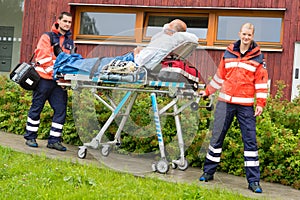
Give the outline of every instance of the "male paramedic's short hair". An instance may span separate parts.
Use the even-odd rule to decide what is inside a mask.
[[[62,19],[64,15],[70,17],[72,17],[72,14],[68,12],[61,12],[58,18],[59,19],[61,20]]]

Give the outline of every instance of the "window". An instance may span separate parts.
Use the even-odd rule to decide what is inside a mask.
[[[116,5],[112,6],[105,5],[89,6],[76,4],[75,22],[74,33],[76,41],[90,41],[98,42],[105,41],[121,43],[119,42],[147,43],[153,35],[162,30],[163,25],[177,18],[185,21],[188,27],[187,31],[193,33],[199,37],[199,43],[203,46],[216,48],[221,47],[226,47],[230,41],[238,40],[238,33],[241,25],[246,22],[252,22],[255,26],[255,35],[254,39],[259,43],[262,48],[282,49],[283,22],[284,9],[264,9],[260,10],[250,9],[231,9],[227,8],[221,9],[204,9],[177,7],[172,9],[171,13],[169,8],[143,7],[134,6],[136,7],[120,6]]]
[[[86,35],[90,35],[113,36],[129,36],[133,37],[134,35],[135,23],[136,19],[136,15],[131,13],[104,13],[86,12],[82,12],[81,15],[80,27],[80,31],[79,34]]]
[[[146,37],[150,37],[152,36],[161,30],[164,24],[168,23],[173,20],[179,18],[184,21],[187,25],[188,28],[187,31],[193,33],[198,36],[199,39],[206,39],[207,32],[208,26],[208,16],[179,16],[181,15],[171,16],[151,15],[149,15],[148,20],[148,22],[146,26]]]
[[[237,33],[239,32],[240,28],[241,25],[247,22],[254,24],[255,30],[255,39],[256,41],[267,42],[280,42],[280,36],[282,20],[281,18],[275,18],[255,17],[251,17],[223,16],[219,16],[218,21],[217,41],[218,40],[236,40],[237,38]]]

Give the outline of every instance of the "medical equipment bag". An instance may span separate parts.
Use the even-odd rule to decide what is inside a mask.
[[[34,90],[38,84],[40,79],[40,77],[39,75],[32,64],[28,64],[24,62],[17,65],[10,74],[10,79],[18,84],[23,88],[27,90]]]
[[[180,60],[165,60],[161,62],[162,66],[162,67],[158,74],[158,79],[162,81],[175,82],[183,82],[195,90],[199,89],[198,88],[198,84],[200,80],[200,72],[193,66],[186,61]]]

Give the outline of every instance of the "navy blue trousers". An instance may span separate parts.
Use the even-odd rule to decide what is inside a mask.
[[[32,104],[29,111],[28,116],[26,127],[26,132],[24,136],[25,139],[37,139],[38,128],[40,123],[40,115],[47,100],[54,112],[53,114],[51,127],[48,142],[49,143],[61,142],[61,137],[64,123],[66,118],[67,98],[67,91],[63,90],[61,86],[57,85],[56,81],[52,80],[43,79],[41,78],[37,88],[33,92]]]
[[[249,183],[260,180],[260,173],[259,166],[257,145],[256,136],[256,119],[254,115],[254,111],[253,106],[245,106],[218,101],[216,108],[214,117],[214,121],[212,133],[212,137],[210,141],[209,149],[206,156],[204,164],[204,169],[203,171],[210,174],[214,174],[219,163],[221,155],[223,142],[227,132],[235,116],[236,116],[239,123],[242,135],[242,139],[244,144],[244,163],[246,174],[247,179]]]

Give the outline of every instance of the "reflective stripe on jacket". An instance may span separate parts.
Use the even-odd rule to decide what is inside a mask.
[[[268,94],[268,74],[264,63],[264,59],[263,55],[260,50],[259,46],[254,42],[244,56],[242,57],[239,50],[240,40],[233,44],[229,45],[224,53],[223,58],[220,63],[218,67],[217,71],[213,78],[206,88],[206,93],[209,95],[220,89],[219,100],[230,103],[243,105],[248,106],[253,105],[256,97],[256,102],[257,106],[265,107]]]
[[[48,35],[44,33],[40,38],[38,42],[37,47],[35,50],[35,61],[37,65],[35,68],[36,70],[42,78],[47,79],[53,79],[53,68],[56,58],[53,51],[53,47],[51,43],[49,35]],[[54,23],[51,30],[54,34],[53,35],[53,44],[60,42],[59,43],[63,51],[70,54],[70,50],[74,48],[74,43],[72,39],[71,38],[71,33],[69,30],[65,35],[61,35],[58,30],[58,24]]]

